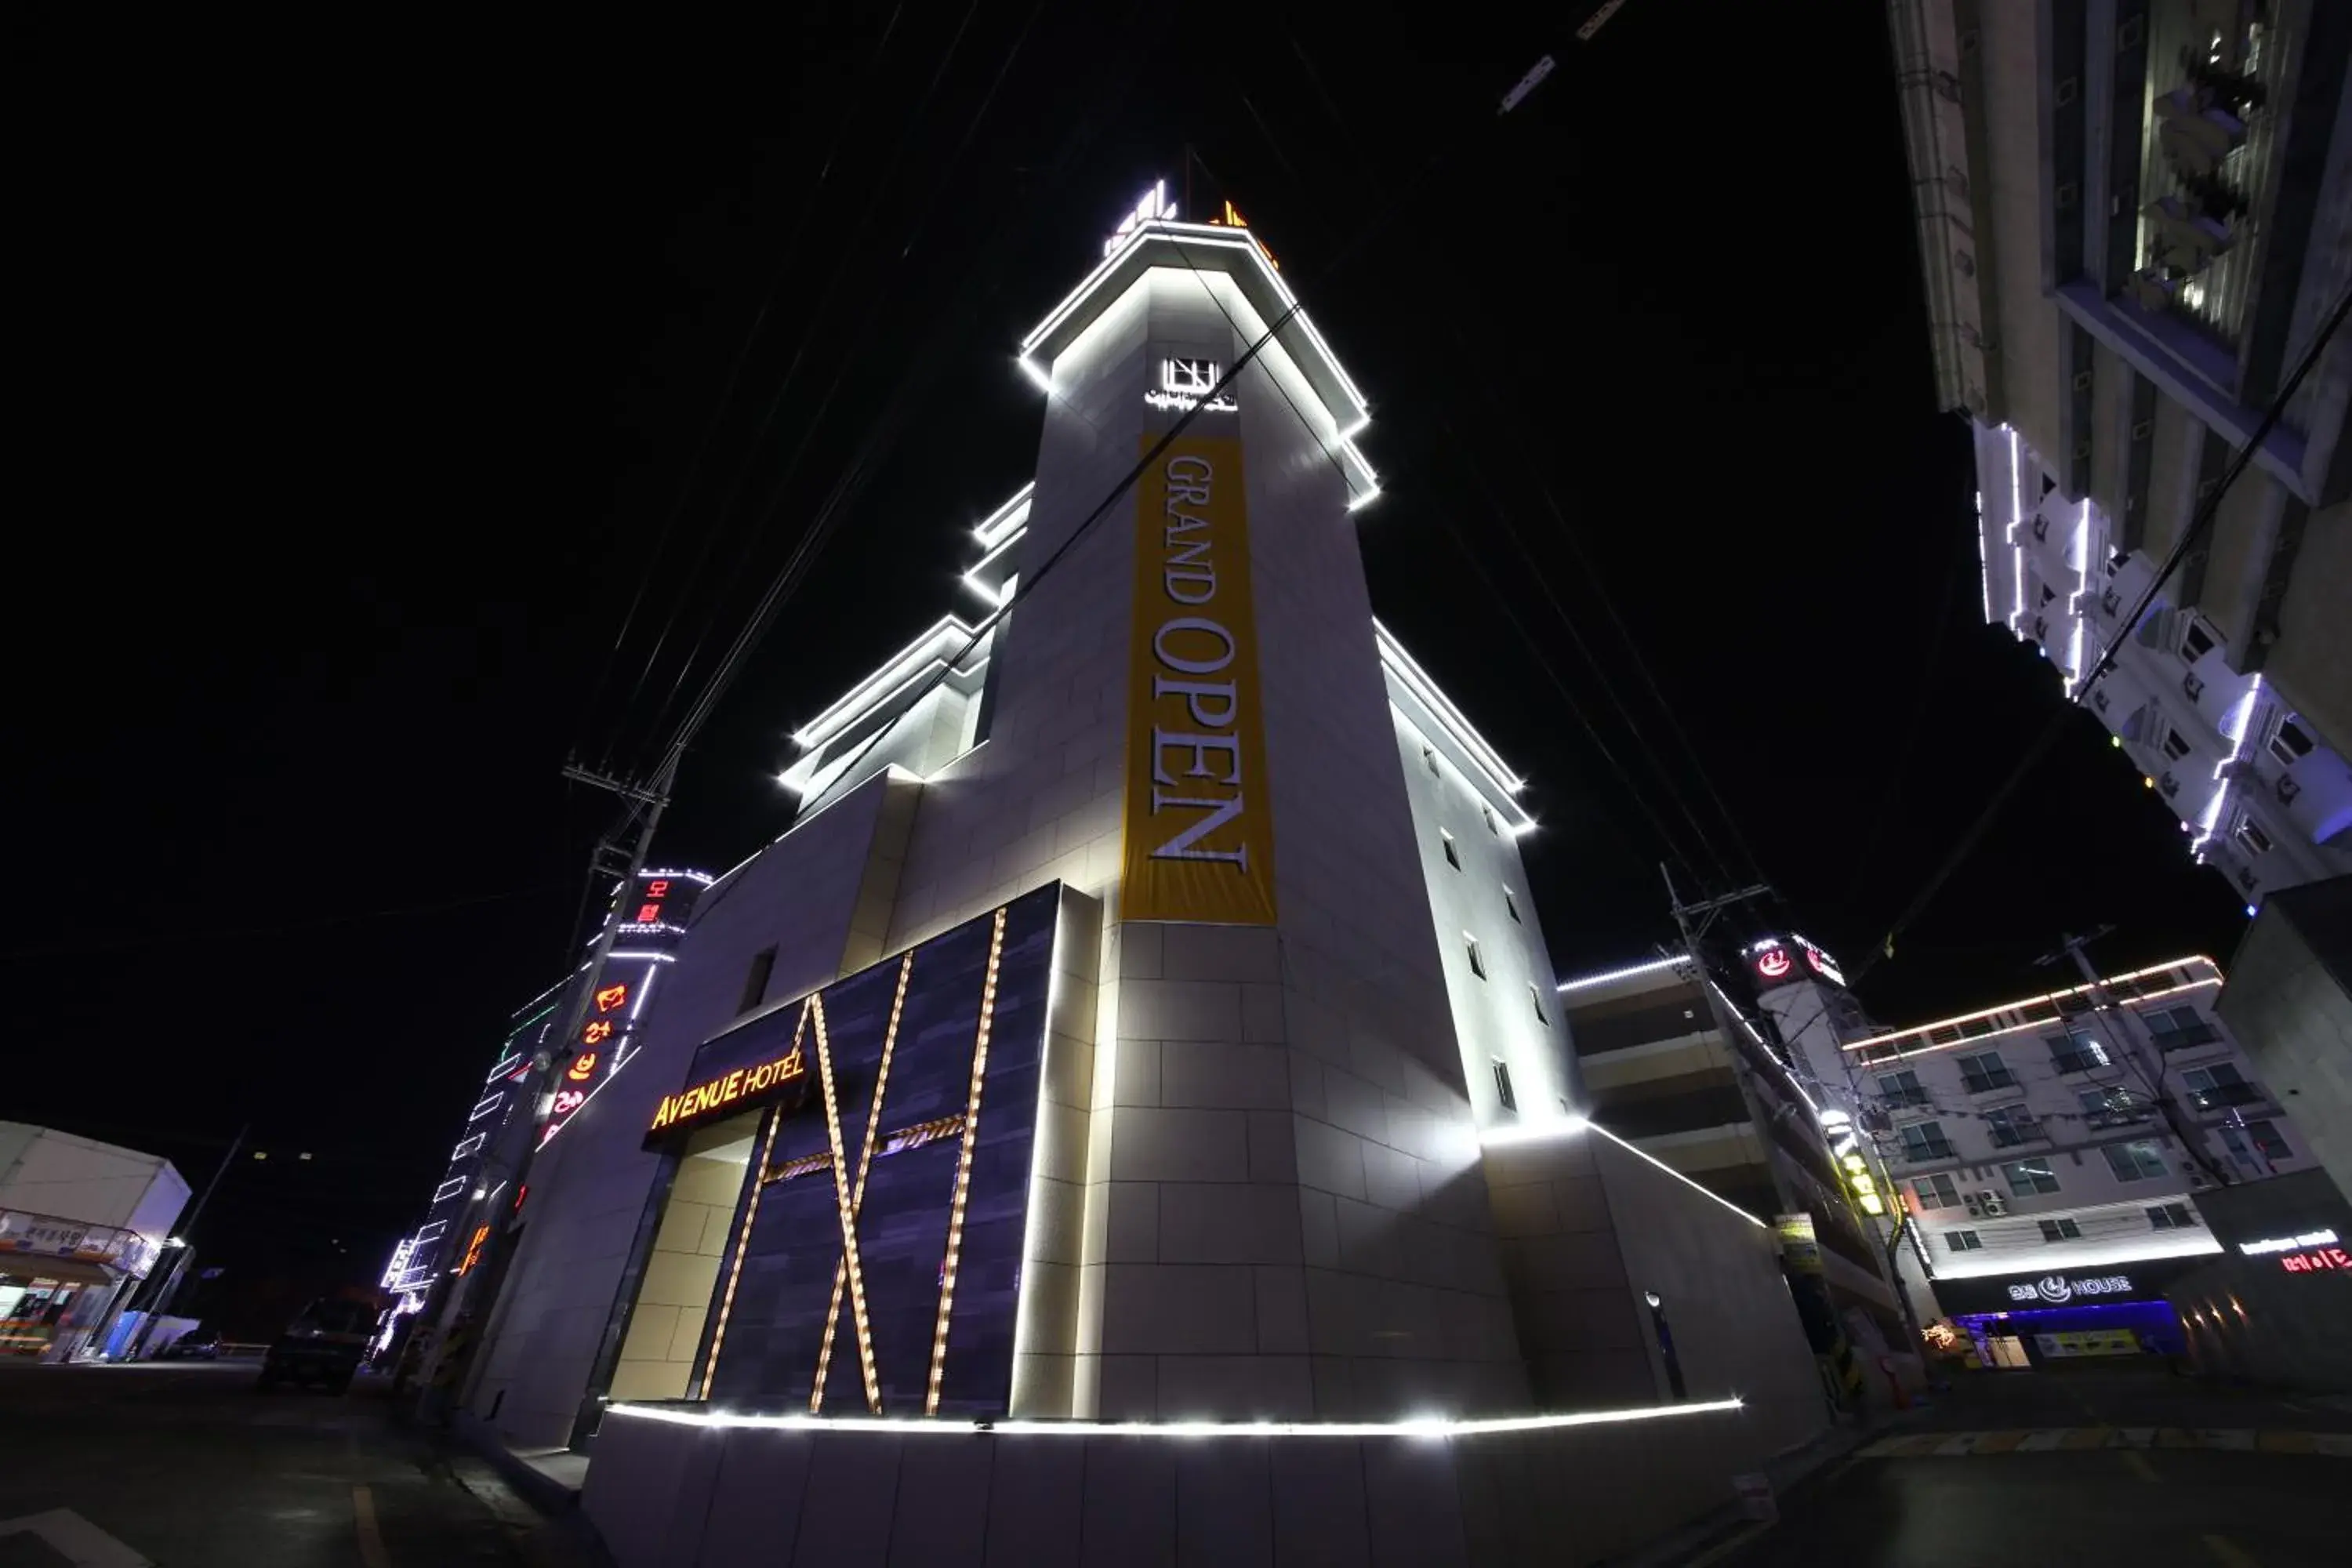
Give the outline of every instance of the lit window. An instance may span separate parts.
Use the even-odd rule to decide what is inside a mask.
[[[1957,1230],[1945,1233],[1944,1238],[1948,1250],[1957,1253],[1981,1249],[1982,1242],[1979,1234],[1971,1230]]]
[[[1479,978],[1486,979],[1487,974],[1480,944],[1475,937],[1465,935],[1465,948],[1471,971]]]
[[[2072,1218],[2044,1219],[2040,1222],[2040,1231],[2044,1243],[2053,1243],[2063,1240],[2081,1238],[2081,1234],[2078,1224]]]
[[[1517,1108],[1508,1064],[1496,1058],[1492,1064],[1494,1079],[1499,1101],[1504,1109],[1515,1111]]]
[[[2128,1182],[2145,1179],[2162,1179],[2168,1172],[2158,1145],[2153,1141],[2137,1141],[2134,1142],[2106,1145],[2102,1151],[2117,1180]]]
[[[1454,839],[1451,833],[1441,828],[1442,845],[1445,859],[1451,867],[1458,871],[1463,868]]]
[[[2070,1029],[2067,1034],[2042,1037],[2051,1050],[2054,1070],[2062,1074],[2086,1070],[2109,1065],[2105,1047],[2086,1029]]]
[[[2145,1211],[2152,1227],[2156,1229],[2197,1228],[2200,1223],[2188,1205],[2174,1203],[2147,1207]]]
[[[1915,1179],[1911,1184],[1920,1208],[1958,1207],[1962,1202],[1953,1177],[1947,1173],[1929,1177]]]
[[[1510,889],[1507,887],[1503,890],[1503,897],[1509,918],[1515,922],[1523,922],[1516,900]]]
[[[1543,1005],[1539,989],[1532,984],[1528,987],[1530,998],[1535,1015],[1539,1024],[1549,1026],[1549,1018]]]
[[[2056,1193],[2061,1186],[2048,1160],[2029,1160],[2005,1163],[2001,1169],[2013,1195],[2022,1197]]]

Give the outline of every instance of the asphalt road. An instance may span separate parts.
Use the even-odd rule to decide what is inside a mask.
[[[1781,1521],[1693,1560],[1696,1568],[1779,1568],[1898,1564],[1905,1568],[2032,1568],[2059,1563],[2131,1563],[2137,1568],[2291,1568],[2352,1562],[2352,1458],[2309,1452],[2314,1434],[2352,1432],[2352,1406],[2173,1378],[2153,1363],[2002,1373],[1962,1379],[1936,1406],[1781,1499]],[[2241,1442],[2236,1434],[2253,1433],[2254,1452],[2189,1445]]]
[[[82,1541],[106,1568],[131,1568],[141,1558],[165,1568],[505,1568],[530,1562],[520,1544],[533,1516],[469,1458],[452,1465],[415,1430],[394,1422],[382,1383],[363,1378],[349,1394],[256,1392],[254,1365],[230,1363],[56,1367],[0,1363],[0,1568],[58,1568],[83,1556]],[[120,1543],[110,1554],[91,1528]],[[40,1530],[22,1524],[41,1515]]]

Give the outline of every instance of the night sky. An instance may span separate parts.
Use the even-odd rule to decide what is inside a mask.
[[[837,486],[836,531],[691,753],[657,858],[720,871],[786,826],[788,732],[957,599],[968,527],[1029,475],[1041,411],[1013,346],[1099,255],[1101,236],[1155,177],[1244,210],[1376,409],[1364,446],[1388,493],[1359,517],[1376,609],[1531,784],[1533,891],[1564,975],[1642,957],[1670,933],[1658,863],[1688,891],[1770,881],[1781,899],[1752,918],[1801,930],[1854,967],[1917,891],[2061,698],[2054,667],[1981,620],[1965,428],[1935,407],[1894,84],[1878,13],[1633,3],[1589,45],[1454,6],[1443,35],[1350,9],[1343,26],[1270,8],[1036,5],[843,8],[790,38],[705,40],[689,61],[579,70],[533,44],[504,57],[401,39],[296,89],[268,72],[281,39],[147,37],[140,58],[74,51],[49,89],[75,108],[20,201],[30,257],[14,533],[16,923],[0,955],[13,1013],[0,1113],[168,1154],[200,1186],[242,1123],[270,1159],[237,1162],[203,1230],[232,1276],[373,1271],[422,1208],[510,1010],[559,973],[604,800],[558,777],[565,758],[635,769]],[[1904,1024],[2064,982],[2032,963],[2068,931],[2116,924],[2094,955],[2115,968],[2235,944],[2240,906],[2086,715],[1862,994],[1881,1019]],[[1497,122],[1497,98],[1548,47],[1562,64],[1525,108]],[[760,68],[756,88],[697,76],[717,62]]]

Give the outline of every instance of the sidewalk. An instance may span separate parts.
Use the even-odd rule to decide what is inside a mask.
[[[616,1568],[609,1552],[578,1504],[589,1458],[562,1448],[510,1449],[489,1426],[470,1412],[461,1411],[436,1435],[446,1447],[450,1470],[459,1482],[494,1512],[515,1538],[517,1548],[532,1568]]]

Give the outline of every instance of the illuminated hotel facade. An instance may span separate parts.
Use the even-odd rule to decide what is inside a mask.
[[[1821,1070],[1844,1076],[1912,1221],[1914,1243],[1900,1254],[1907,1282],[1980,1337],[2077,1334],[2115,1328],[2147,1336],[2151,1349],[2180,1350],[2180,1324],[2162,1297],[2168,1285],[2222,1250],[2198,1211],[2200,1195],[2311,1168],[2311,1151],[2214,1010],[2222,976],[2210,959],[2189,957],[2078,986],[1844,1043]]]
[[[2141,779],[2180,819],[2185,851],[2221,872],[2252,908],[2272,890],[2352,872],[2352,679],[2341,619],[2352,597],[2352,333],[2338,332],[2219,506],[2211,526],[2134,626],[2128,616],[2352,281],[2352,9],[2339,5],[2217,5],[2200,0],[2053,0],[2022,7],[1890,0],[1941,405],[1969,419],[1975,443],[1983,614],[2039,648],[2071,690],[2111,647],[2116,660],[2087,701]]]
[[[1019,367],[1045,394],[1035,479],[978,521],[961,600],[793,736],[791,828],[703,890],[629,1069],[542,1150],[464,1403],[512,1443],[586,1447],[585,1508],[620,1562],[866,1562],[915,1542],[1008,1561],[1152,1560],[1185,1548],[1279,1562],[1439,1558],[1559,1562],[1605,1555],[1729,1500],[1730,1479],[1820,1429],[1825,1405],[1766,1225],[1591,1126],[1523,867],[1524,784],[1372,612],[1352,531],[1378,480],[1355,443],[1370,407],[1250,234],[1179,220],[1157,192],[1106,246],[1103,261],[1020,345]]]

